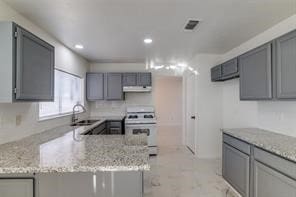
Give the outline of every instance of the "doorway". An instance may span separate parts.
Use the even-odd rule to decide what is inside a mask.
[[[196,76],[193,74],[189,74],[184,78],[186,81],[184,85],[185,85],[185,115],[184,119],[185,125],[185,144],[194,155],[196,152],[196,138],[195,134],[196,126],[196,108],[195,104],[196,92],[196,79],[195,81]]]
[[[180,146],[182,145],[182,139],[183,105],[183,80],[181,76],[157,76],[155,80],[155,90],[154,94],[156,115],[157,119],[158,131],[158,145],[163,147]]]

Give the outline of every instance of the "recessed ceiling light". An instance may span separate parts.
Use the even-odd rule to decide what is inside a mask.
[[[145,38],[147,39],[144,39],[144,43],[146,44],[150,44],[154,41],[153,40],[149,38]]]
[[[75,47],[77,49],[83,49],[84,47],[84,46],[80,44],[76,44]]]

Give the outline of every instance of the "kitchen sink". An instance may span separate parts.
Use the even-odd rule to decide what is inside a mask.
[[[72,124],[70,125],[72,126],[88,126],[93,124],[101,120],[83,120]]]

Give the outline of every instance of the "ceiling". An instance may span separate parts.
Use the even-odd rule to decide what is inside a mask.
[[[92,62],[141,62],[148,59],[156,62],[169,63],[188,60],[198,53],[210,53],[221,54],[228,51],[286,18],[296,13],[296,0],[5,0],[9,5],[29,19],[47,31],[67,46]],[[184,31],[184,27],[188,19],[197,19],[202,21],[193,32]],[[145,46],[142,40],[147,37],[153,38],[153,44]],[[78,50],[73,47],[78,43],[84,45],[84,50]]]

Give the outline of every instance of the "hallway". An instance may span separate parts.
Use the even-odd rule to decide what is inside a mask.
[[[151,171],[145,173],[145,187],[144,196],[147,197],[237,197],[229,189],[229,188],[220,175],[221,173],[220,161],[218,160],[197,159],[187,148],[178,143],[174,146],[173,142],[179,142],[181,135],[176,135],[178,127],[159,127],[159,153],[157,157],[151,157]],[[164,136],[169,136],[170,132],[171,134],[169,139]]]

